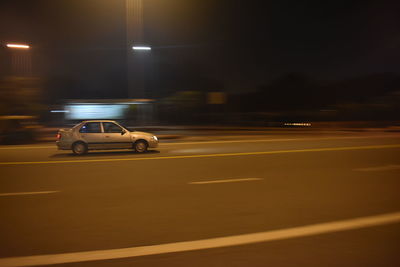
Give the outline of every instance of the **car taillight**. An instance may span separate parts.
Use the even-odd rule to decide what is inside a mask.
[[[56,137],[58,141],[61,137],[61,134],[59,133],[57,133]]]

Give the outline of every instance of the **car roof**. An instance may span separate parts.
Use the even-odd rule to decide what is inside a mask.
[[[85,120],[80,123],[95,122],[114,122],[114,123],[117,121],[109,120]]]

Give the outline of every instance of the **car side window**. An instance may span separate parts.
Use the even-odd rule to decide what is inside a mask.
[[[81,133],[101,133],[101,129],[100,122],[88,122],[81,127],[79,131]]]
[[[103,122],[104,132],[107,133],[121,133],[123,129],[119,126],[114,123],[110,122]]]

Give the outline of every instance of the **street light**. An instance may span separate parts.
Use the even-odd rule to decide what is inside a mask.
[[[29,49],[30,47],[29,45],[21,44],[8,44],[6,45],[8,48],[12,48],[25,49]]]
[[[135,50],[149,50],[147,51],[151,50],[151,47],[147,46],[133,46],[132,49]]]
[[[31,76],[32,74],[32,65],[31,52],[32,52],[31,48],[28,44],[14,43],[8,43],[7,42],[6,47],[10,49],[11,63],[11,70],[13,75],[24,76]]]

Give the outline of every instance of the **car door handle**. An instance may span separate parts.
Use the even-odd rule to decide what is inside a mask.
[[[106,136],[104,137],[109,138],[111,136]]]

